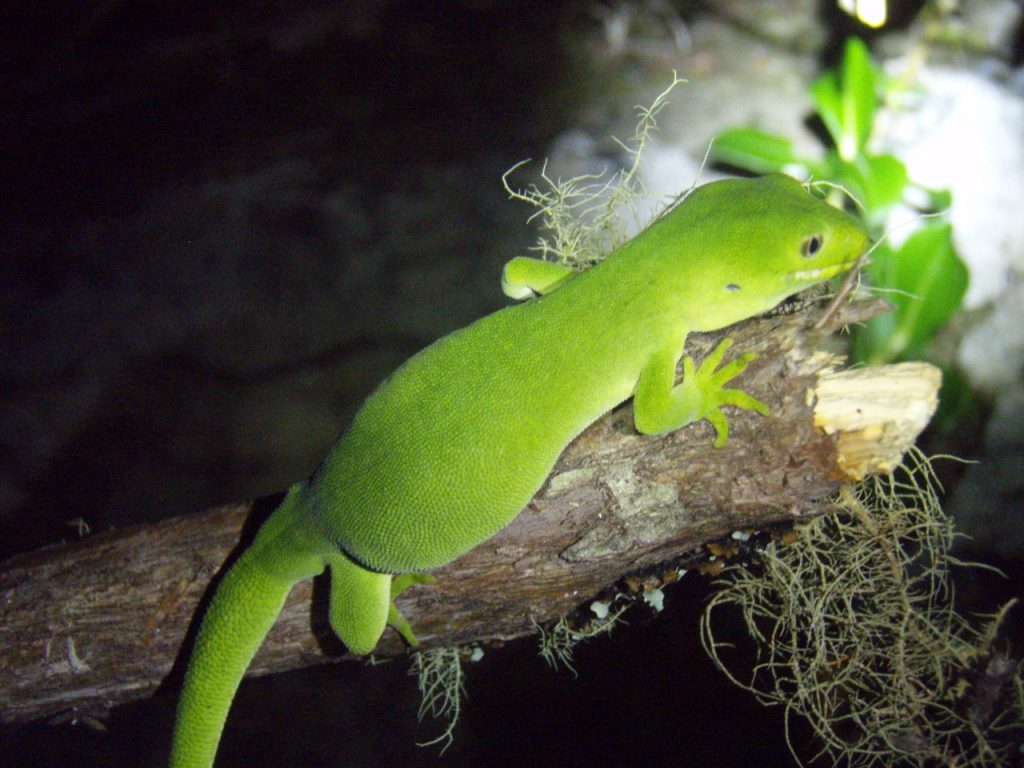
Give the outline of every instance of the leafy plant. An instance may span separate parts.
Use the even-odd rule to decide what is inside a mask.
[[[874,319],[857,333],[854,340],[854,358],[874,363],[899,358],[920,358],[924,353],[924,348],[935,332],[958,308],[966,291],[968,278],[967,269],[956,254],[951,239],[951,228],[948,222],[921,227],[897,250],[887,247],[879,248],[873,256],[870,271],[872,282],[877,285],[895,289],[884,297],[895,307],[895,311]]]

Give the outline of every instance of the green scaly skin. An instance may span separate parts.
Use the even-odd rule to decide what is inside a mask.
[[[333,629],[353,653],[370,653],[388,624],[415,645],[414,635],[393,605],[394,595],[420,577],[409,576],[444,565],[507,526],[541,486],[565,446],[590,423],[632,396],[637,430],[650,435],[670,431],[706,417],[716,427],[716,447],[728,439],[728,420],[719,408],[726,404],[767,414],[762,402],[725,384],[744,370],[753,357],[745,354],[719,367],[730,342],[728,338],[698,367],[685,357],[683,383],[673,383],[688,333],[713,330],[766,311],[790,295],[849,269],[869,244],[857,220],[823,203],[787,176],[770,176],[759,179],[729,180],[704,185],[597,266],[578,274],[527,259],[513,259],[502,278],[507,293],[517,298],[540,293],[541,297],[494,313],[435,342],[402,365],[367,400],[310,480],[294,486],[217,588],[197,636],[180,701],[170,762],[172,768],[210,768],[226,716],[239,682],[294,583],[331,569],[329,618]]]

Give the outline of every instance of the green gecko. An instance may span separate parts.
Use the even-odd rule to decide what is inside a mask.
[[[179,701],[170,768],[210,768],[229,708],[246,669],[295,583],[330,570],[329,620],[334,631],[354,654],[370,654],[388,625],[415,646],[416,637],[393,603],[397,593],[482,542],[511,522],[543,484],[560,454],[573,438],[602,415],[632,396],[637,431],[653,436],[707,418],[716,429],[716,448],[726,443],[729,427],[723,404],[768,414],[767,406],[741,390],[724,388],[754,357],[747,353],[719,366],[731,341],[727,338],[698,366],[683,357],[683,381],[674,383],[688,333],[718,329],[766,311],[790,295],[849,269],[870,243],[859,222],[815,197],[790,177],[776,175],[753,179],[730,179],[701,186],[599,264],[582,272],[534,259],[515,258],[505,266],[502,282],[511,298],[539,297],[495,312],[433,343],[404,363],[371,394],[311,478],[293,486],[219,584],[198,632]]]

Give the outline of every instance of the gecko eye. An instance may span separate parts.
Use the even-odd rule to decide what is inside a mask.
[[[824,242],[824,236],[816,234],[808,237],[804,239],[801,245],[801,255],[805,258],[811,258],[817,255],[822,249]]]
[[[741,290],[741,286],[737,284],[731,283],[725,286],[725,289],[730,292],[737,292]]]

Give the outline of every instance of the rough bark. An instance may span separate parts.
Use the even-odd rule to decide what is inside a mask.
[[[533,621],[546,622],[577,607],[631,573],[655,581],[709,555],[707,545],[728,538],[733,531],[761,529],[820,512],[843,478],[886,469],[912,442],[934,409],[937,372],[929,367],[874,370],[874,376],[843,387],[844,375],[826,377],[828,396],[815,406],[820,377],[836,366],[837,358],[816,350],[822,335],[808,330],[816,317],[805,314],[758,319],[728,330],[739,348],[759,355],[737,384],[770,405],[771,417],[730,410],[731,437],[724,449],[711,449],[712,429],[706,421],[658,438],[635,434],[629,404],[597,421],[567,448],[544,487],[514,522],[495,537],[437,572],[437,585],[411,588],[398,602],[426,646],[500,641],[535,631]],[[77,543],[17,556],[0,567],[0,719],[10,722],[53,716],[99,716],[115,704],[152,693],[162,682],[175,686],[192,634],[186,635],[210,582],[241,539],[244,543],[277,499],[218,508],[202,514],[90,536]],[[323,583],[299,583],[249,671],[262,674],[318,663],[344,655],[326,625]],[[836,327],[878,313],[878,302],[860,302],[846,307],[833,322]],[[724,333],[692,337],[687,346],[698,357],[713,347]],[[404,651],[394,633],[388,632],[377,650],[383,655]],[[860,422],[832,424],[830,412],[859,414]],[[915,387],[885,387],[894,374],[916,382]],[[857,462],[838,451],[853,439]],[[893,397],[909,401],[892,408]]]

